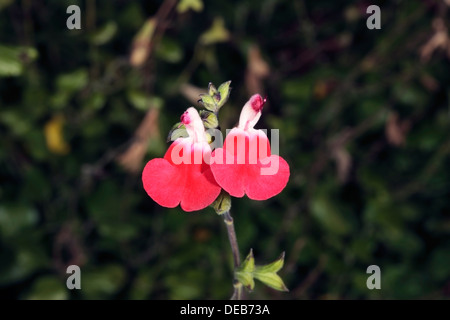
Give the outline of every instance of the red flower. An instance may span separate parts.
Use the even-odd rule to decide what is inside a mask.
[[[189,135],[187,138],[179,138],[173,142],[165,154],[164,158],[157,158],[150,161],[146,164],[142,174],[142,180],[144,188],[148,195],[156,202],[162,206],[171,208],[176,207],[179,203],[184,211],[193,211],[200,210],[208,206],[216,199],[219,194],[221,189],[215,181],[209,166],[207,163],[211,154],[211,149],[206,140],[204,127],[197,110],[191,107],[181,116],[181,121],[185,126]]]
[[[271,155],[270,144],[266,134],[261,130],[257,130],[253,128],[260,118],[262,109],[265,101],[257,94],[252,96],[244,106],[241,113],[238,127],[231,130],[225,140],[223,148],[219,148],[214,151],[211,158],[211,169],[218,184],[233,197],[243,197],[245,193],[250,199],[257,200],[265,200],[280,193],[286,185],[290,176],[289,166],[285,160],[277,155]]]

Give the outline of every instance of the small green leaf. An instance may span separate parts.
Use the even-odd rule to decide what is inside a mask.
[[[283,266],[284,265],[284,261],[285,253],[283,252],[277,260],[269,264],[262,266],[257,266],[255,270],[255,272],[264,273],[275,273],[279,271]]]
[[[217,198],[213,203],[211,206],[213,207],[216,212],[216,213],[220,215],[230,210],[231,208],[231,199],[230,195],[223,190],[222,190],[218,197]]]
[[[219,124],[217,116],[212,112],[204,110],[201,110],[200,112],[200,116],[202,120],[205,127],[205,128],[209,129],[213,128],[217,128]]]
[[[256,268],[254,274],[253,272],[254,277],[273,289],[280,291],[289,291],[285,285],[282,279],[277,274],[272,272],[266,273],[258,273]]]
[[[216,103],[213,97],[206,94],[201,94],[200,97],[201,98],[200,102],[206,109],[215,112],[217,108],[217,107]]]
[[[226,81],[228,82],[223,83],[219,86],[218,91],[220,95],[220,100],[217,102],[218,108],[222,107],[227,101],[229,97],[231,90],[230,86],[231,82],[232,81]]]

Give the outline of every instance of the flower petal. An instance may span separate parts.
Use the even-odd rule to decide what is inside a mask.
[[[262,161],[267,161],[266,165],[259,162],[259,165],[248,165],[253,166],[253,170],[248,171],[247,179],[245,182],[244,188],[248,197],[254,200],[266,200],[280,193],[285,187],[289,179],[290,173],[289,166],[285,160],[277,155],[272,155]],[[262,173],[264,168],[268,170],[269,174],[264,175]],[[270,170],[275,174],[270,175]],[[268,169],[273,165],[272,170]]]
[[[156,202],[160,205],[165,207],[172,208],[176,207],[181,201],[184,191],[184,187],[186,183],[186,176],[179,174],[178,168],[164,159],[156,158],[148,162],[144,168],[142,175],[143,186],[148,195]]]
[[[181,205],[182,209],[187,212],[200,210],[208,206],[213,203],[220,193],[221,188],[216,182],[212,173],[209,168],[202,173],[198,171],[194,171],[190,173],[187,177],[186,183],[186,187],[182,196]]]
[[[143,170],[142,179],[144,188],[149,196],[156,202],[162,206],[172,208],[180,204],[182,209],[187,212],[200,210],[210,205],[216,199],[220,192],[221,188],[217,184],[209,167],[204,161],[204,157],[209,158],[210,148],[206,142],[202,143],[193,143],[186,139],[177,139],[168,149],[163,159],[160,158],[149,161]]]
[[[285,160],[277,155],[270,155],[270,146],[266,135],[261,130],[246,131],[236,128],[228,134],[224,144],[224,148],[218,148],[212,154],[211,169],[218,184],[233,197],[243,197],[245,193],[250,198],[254,200],[265,200],[274,196],[281,192],[287,184],[290,175],[289,166]]]

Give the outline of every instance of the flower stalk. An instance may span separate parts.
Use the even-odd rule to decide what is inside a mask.
[[[240,264],[240,256],[238,243],[234,226],[234,221],[229,211],[222,214],[227,230],[228,237],[232,251],[233,260],[234,264],[234,275]],[[234,287],[234,292],[230,300],[242,300],[242,285],[235,277],[233,285]]]

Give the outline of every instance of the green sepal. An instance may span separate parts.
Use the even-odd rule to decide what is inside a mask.
[[[253,290],[255,285],[254,279],[257,279],[266,285],[276,290],[281,291],[289,291],[281,278],[277,273],[284,265],[284,251],[277,260],[271,263],[266,265],[260,266],[255,265],[255,262],[252,249],[249,254],[240,266],[236,269],[235,274],[235,278],[243,285],[249,290]]]
[[[277,273],[284,265],[284,259],[285,253],[283,252],[277,260],[269,264],[261,266],[256,266],[253,273],[254,278],[255,278],[272,288],[279,291],[289,291],[281,278]]]
[[[280,276],[275,273],[261,273],[257,272],[257,268],[253,274],[254,277],[268,286],[276,290],[281,291],[289,291],[285,285],[283,281]]]
[[[209,96],[214,96],[217,92],[218,94],[218,91],[214,85],[210,82],[208,86],[208,92]]]
[[[215,112],[216,110],[216,103],[213,97],[207,94],[202,94],[201,93],[199,102],[208,110]]]
[[[276,273],[280,270],[281,270],[284,264],[285,251],[279,257],[278,259],[271,263],[263,266],[257,266],[255,272],[264,273]]]
[[[237,280],[249,290],[253,292],[255,284],[254,281],[254,275],[255,263],[252,249],[251,248],[250,252],[244,261],[241,265],[235,272],[235,276]]]
[[[219,125],[218,119],[215,113],[210,111],[202,110],[199,113],[202,120],[205,128],[208,129],[214,128],[214,129],[218,127]]]
[[[219,195],[216,199],[211,205],[218,215],[219,215],[223,214],[231,209],[231,197],[226,191],[222,190],[221,191]]]
[[[207,109],[217,114],[219,110],[227,101],[229,97],[231,89],[230,87],[231,81],[228,81],[221,84],[218,89],[211,83],[209,83],[208,90],[208,94],[201,94],[199,102]]]
[[[175,141],[176,139],[181,138],[185,138],[189,136],[186,129],[184,125],[181,124],[181,122],[179,122],[175,124],[169,132],[167,139],[167,142]]]
[[[253,273],[255,269],[255,261],[252,248],[246,258],[239,268],[239,271]]]

